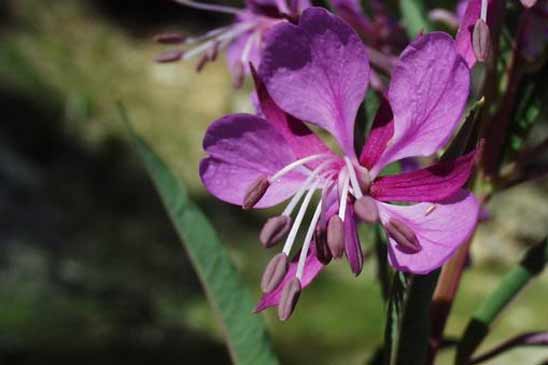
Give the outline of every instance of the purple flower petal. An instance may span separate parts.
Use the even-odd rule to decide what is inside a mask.
[[[407,157],[431,155],[448,142],[462,115],[468,97],[470,86],[470,72],[464,61],[456,51],[454,40],[447,34],[442,32],[433,32],[419,38],[406,48],[393,70],[388,96],[394,117],[394,135],[387,148],[372,170],[372,175],[376,176],[384,166],[391,162]]]
[[[470,238],[478,221],[479,209],[479,204],[475,197],[467,191],[462,190],[457,194],[444,202],[436,203],[424,203],[408,206],[398,206],[379,202],[378,206],[382,224],[387,224],[392,217],[406,224],[416,235],[422,248],[418,253],[407,253],[400,249],[395,241],[391,237],[389,241],[388,254],[391,265],[398,270],[418,274],[426,274],[441,267],[466,240]]]
[[[444,161],[423,169],[391,176],[385,176],[376,179],[372,185],[370,191],[371,196],[377,200],[383,201],[418,202],[430,202],[439,201],[447,198],[458,192],[467,181],[468,181],[477,157],[477,151],[473,151],[468,154],[451,161]]]
[[[252,72],[255,83],[256,92],[261,111],[264,115],[266,120],[286,139],[298,159],[315,154],[333,154],[323,141],[319,138],[301,121],[286,113],[274,102],[260,78],[252,67]],[[309,164],[314,168],[320,162],[316,161]]]
[[[394,123],[392,111],[389,102],[383,97],[381,103],[365,145],[360,156],[360,164],[367,168],[371,169],[381,157],[385,150],[394,133]]]
[[[296,276],[299,254],[296,254],[289,266],[289,268],[284,278],[278,286],[272,291],[262,295],[262,296],[254,311],[256,313],[260,312],[271,307],[277,306],[280,300],[281,293],[286,284]],[[310,246],[310,250],[307,257],[304,268],[303,277],[301,283],[302,288],[307,287],[314,280],[324,267],[324,265],[316,258],[315,244],[313,241]]]
[[[345,250],[346,256],[351,268],[352,272],[357,276],[360,274],[363,268],[364,259],[360,241],[357,230],[357,225],[356,218],[354,214],[353,207],[349,204],[346,210],[346,214],[344,222],[345,246]]]
[[[284,138],[265,120],[255,116],[246,114],[235,114],[226,116],[214,122],[209,128],[204,138],[204,150],[210,155],[201,161],[200,168],[200,176],[208,191],[220,199],[233,204],[241,205],[245,194],[250,185],[261,176],[270,176],[296,159],[294,154]],[[265,195],[255,207],[262,208],[273,206],[290,197],[302,184],[306,178],[302,170],[295,170],[270,185]]]
[[[353,141],[355,119],[359,106],[364,98],[369,77],[369,66],[365,48],[360,39],[350,26],[324,9],[312,7],[306,10],[302,15],[298,26],[288,23],[281,24],[272,29],[267,40],[260,69],[260,74],[274,100],[282,109],[300,119],[317,125],[329,131],[338,141],[346,155],[355,156]]]

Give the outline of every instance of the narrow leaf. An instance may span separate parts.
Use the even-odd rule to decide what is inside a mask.
[[[219,318],[224,331],[232,359],[235,364],[264,365],[279,364],[271,349],[270,342],[265,330],[263,318],[252,314],[254,305],[251,295],[231,261],[227,251],[220,243],[215,231],[204,214],[189,199],[185,188],[164,163],[133,130],[124,108],[120,105],[119,110],[122,119],[128,127],[133,144],[153,182],[199,277],[208,299]]]
[[[508,273],[502,280],[498,287],[483,301],[478,309],[474,314],[466,329],[461,341],[457,349],[456,364],[461,365],[468,364],[470,358],[489,333],[490,326],[497,317],[507,306],[525,287],[533,278],[541,273],[548,262],[548,238],[544,241],[528,250],[524,258],[519,265]]]

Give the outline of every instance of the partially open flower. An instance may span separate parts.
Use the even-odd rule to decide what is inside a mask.
[[[209,4],[188,0],[173,0],[179,3],[194,8],[208,11],[225,13],[235,15],[235,20],[233,24],[212,30],[200,36],[194,37],[184,37],[175,33],[163,34],[156,37],[157,41],[162,44],[179,45],[178,49],[172,50],[157,57],[157,61],[163,63],[198,58],[196,69],[199,73],[208,63],[215,61],[220,51],[226,50],[229,67],[233,77],[234,84],[237,88],[242,85],[244,78],[249,72],[248,64],[251,62],[256,65],[260,64],[261,52],[265,38],[271,28],[279,23],[294,19],[305,9],[310,6],[309,0],[285,1],[287,0],[246,0],[246,7],[241,9],[223,5]]]

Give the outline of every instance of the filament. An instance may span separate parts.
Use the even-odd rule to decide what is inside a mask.
[[[297,268],[296,277],[301,281],[304,273],[304,268],[308,254],[309,248],[311,243],[315,228],[317,224],[320,217],[322,204],[322,200],[320,199],[308,228],[300,255]]]
[[[311,199],[318,186],[319,182],[315,181],[310,188],[299,210],[294,223],[289,233],[283,248],[283,254],[289,255],[299,229]]]

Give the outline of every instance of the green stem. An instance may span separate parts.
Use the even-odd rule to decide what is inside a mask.
[[[480,306],[473,316],[467,327],[460,343],[457,349],[456,362],[457,365],[465,365],[469,363],[469,359],[487,336],[489,332],[489,327],[497,317],[508,305],[525,287],[533,278],[541,273],[548,262],[548,238],[544,241],[528,250],[520,265],[512,270],[504,277],[499,285],[495,290]]]

